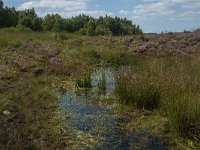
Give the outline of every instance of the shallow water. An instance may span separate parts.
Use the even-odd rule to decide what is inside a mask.
[[[72,90],[66,92],[61,100],[60,105],[65,114],[69,114],[73,116],[70,120],[71,127],[78,131],[85,132],[97,137],[101,137],[101,143],[95,148],[98,150],[124,150],[135,149],[130,147],[135,144],[139,144],[145,140],[145,146],[142,148],[149,150],[153,149],[154,150],[158,150],[165,149],[162,144],[161,140],[153,136],[143,133],[135,133],[134,135],[130,135],[120,126],[121,120],[116,116],[112,112],[112,106],[108,105],[105,98],[110,94],[112,94],[115,89],[115,80],[114,78],[115,70],[109,69],[99,69],[91,74],[92,82],[92,91],[77,90],[77,91]],[[101,83],[99,82],[105,82],[104,84],[105,86],[104,91],[99,91],[98,88]]]

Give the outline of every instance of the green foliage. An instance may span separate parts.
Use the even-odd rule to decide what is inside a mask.
[[[41,31],[42,29],[42,18],[34,18],[32,21],[32,28],[30,28],[34,31]]]
[[[78,31],[83,35],[87,35],[91,36],[98,35],[116,35],[114,36],[125,35],[139,34],[143,33],[139,26],[137,26],[130,21],[131,20],[124,19],[117,17],[114,18],[109,16],[101,17],[97,19],[94,18],[86,15],[81,15],[67,19],[62,18],[59,14],[47,14],[44,18],[44,19],[38,17],[36,13],[35,12],[34,8],[21,11],[16,11],[15,8],[9,8],[7,7],[3,8],[3,3],[1,0],[0,7],[0,28],[10,27],[14,27],[18,26],[22,29],[24,28],[28,28],[34,31],[53,31],[58,32],[62,31],[73,32],[78,32]]]
[[[129,56],[128,53],[124,52],[119,52],[121,53],[111,53],[109,56],[109,53],[106,57],[107,61],[106,59],[107,63],[118,66],[127,65],[132,63],[132,61],[134,61],[132,56]]]
[[[65,21],[60,15],[56,14],[46,14],[48,15],[44,17],[43,25],[43,29],[46,31],[57,31],[55,32],[63,31],[65,28]]]
[[[75,80],[75,84],[77,88],[91,88],[92,86],[91,80],[92,81],[91,77],[91,73],[89,72],[88,72],[86,73],[81,77],[80,77]]]
[[[95,20],[94,19],[90,19],[87,24],[87,35],[92,36],[96,35],[95,34],[95,27],[96,29]]]
[[[15,8],[9,8],[7,7],[3,8],[4,7],[0,8],[0,28],[9,27],[15,27],[17,25],[18,15],[17,10],[16,12]]]
[[[124,104],[128,104],[140,109],[145,109],[150,110],[159,109],[161,115],[167,117],[170,123],[172,129],[183,137],[197,140],[200,140],[200,112],[199,89],[200,79],[199,60],[197,61],[198,58],[192,59],[183,57],[185,58],[167,58],[155,59],[153,60],[148,58],[143,60],[142,63],[139,63],[133,68],[134,72],[133,71],[121,73],[117,78],[116,90],[116,94],[118,95],[120,102]]]
[[[37,13],[36,15],[34,8],[30,9],[29,9],[22,11],[19,12],[18,26],[24,27],[26,28],[30,28],[32,30],[36,31],[40,31],[42,28],[42,19],[37,17]]]
[[[123,75],[118,76],[117,80],[116,89],[116,93],[118,96],[121,103],[131,105],[138,109],[153,110],[159,108],[160,100],[160,93],[157,87],[151,84],[150,81],[145,81],[142,79],[130,74],[125,75],[121,74]]]
[[[1,38],[0,39],[0,46],[1,48],[6,47],[8,46],[8,42],[7,39]]]
[[[103,35],[101,36],[106,35],[111,35],[112,34],[110,30],[107,28],[101,26],[97,26],[95,32],[96,35]]]
[[[23,26],[19,24],[17,26],[17,30],[23,32],[31,32],[32,30],[28,27]]]
[[[199,67],[199,61],[195,61],[191,59],[187,60],[180,59],[180,60],[173,61],[174,63],[170,68],[169,66],[167,71],[166,69],[166,73],[162,77],[164,80],[162,84],[163,88],[161,89],[163,90],[162,95],[162,110],[165,114],[164,115],[168,117],[171,126],[173,130],[180,134],[181,136],[185,138],[189,138],[197,140],[200,140],[200,111],[199,90],[199,86],[200,82],[199,77],[200,72]]]
[[[132,53],[131,53],[127,51],[126,47],[122,47],[122,50],[112,51],[110,50],[105,53],[101,54],[103,55],[102,57],[104,62],[110,64],[114,66],[120,66],[133,64],[133,65],[137,63],[138,61],[138,57]]]
[[[100,63],[102,59],[102,58],[99,52],[92,47],[93,48],[89,47],[86,47],[82,52],[82,59],[88,62],[93,63]]]
[[[87,36],[87,29],[85,28],[83,28],[79,30],[79,32],[80,34],[85,36],[86,34]]]
[[[99,92],[104,92],[102,93],[106,92],[106,76],[105,72],[102,72],[100,78],[100,80],[98,84],[98,89],[101,91]]]
[[[62,122],[66,123],[66,120],[61,122],[54,121],[54,116],[57,111],[58,101],[53,95],[52,89],[61,87],[63,81],[72,77],[80,75],[84,68],[88,68],[88,66],[107,65],[132,65],[132,71],[123,66],[122,70],[116,80],[117,95],[126,110],[127,118],[132,119],[132,123],[137,124],[142,127],[148,127],[150,121],[155,128],[160,125],[159,120],[165,119],[169,124],[173,130],[185,138],[185,141],[190,141],[186,138],[200,140],[200,126],[200,104],[199,95],[200,75],[199,56],[187,57],[166,57],[157,59],[153,57],[137,57],[133,51],[129,51],[124,43],[123,38],[117,37],[86,37],[74,35],[64,32],[20,32],[18,28],[6,28],[0,30],[0,46],[1,50],[0,61],[0,100],[0,111],[8,110],[12,115],[2,119],[2,127],[0,131],[2,145],[12,143],[13,149],[28,149],[23,147],[27,145],[34,149],[34,147],[41,149],[41,141],[43,149],[48,144],[55,146],[51,149],[63,149],[63,145],[66,145],[66,139],[72,139],[63,137],[64,133],[71,133],[63,129]],[[127,104],[135,108],[152,110],[157,109],[159,110],[154,112],[160,112],[161,116],[150,118],[144,115],[141,120],[135,120],[135,113],[132,114],[132,108],[128,110]],[[81,77],[76,79],[76,87],[91,88],[91,77],[90,73],[86,73]],[[99,89],[105,91],[105,74],[102,72],[102,77],[98,85]],[[22,122],[23,130],[19,130],[18,121]],[[117,97],[111,95],[115,101]],[[11,122],[5,120],[13,118]],[[14,105],[14,109],[8,104]],[[16,68],[17,65],[23,69]],[[144,38],[144,42],[149,40]],[[61,148],[56,146],[61,144]],[[1,117],[5,117],[2,113]],[[26,72],[20,71],[25,70]]]
[[[2,0],[0,0],[0,9],[3,9],[4,4]]]
[[[69,39],[69,38],[66,33],[57,32],[53,32],[55,33],[52,33],[52,38],[57,41],[61,41]]]
[[[184,93],[177,95],[178,94],[170,95],[169,96],[164,98],[165,102],[165,105],[163,106],[167,107],[166,110],[166,114],[170,121],[170,123],[173,129],[179,133],[182,137],[186,138],[190,138],[200,140],[200,115],[200,105],[199,98],[196,96],[190,93]]]
[[[19,29],[15,27],[11,27],[9,28],[4,28],[0,30],[7,33],[9,33],[19,32]]]

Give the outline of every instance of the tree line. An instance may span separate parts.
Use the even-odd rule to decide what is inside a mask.
[[[47,14],[44,18],[38,17],[34,9],[35,8],[18,11],[13,7],[12,8],[5,6],[4,8],[4,4],[2,0],[0,0],[0,28],[17,27],[21,29],[29,29],[35,31],[52,31],[59,32],[63,31],[70,32],[79,32],[84,35],[90,35],[88,36],[99,35],[113,35],[117,36],[120,35],[124,35],[141,34],[142,32],[139,25],[136,25],[132,23],[132,21],[125,18],[106,16],[104,17],[94,18],[90,16],[86,15],[81,15],[67,19],[63,18],[58,14]]]

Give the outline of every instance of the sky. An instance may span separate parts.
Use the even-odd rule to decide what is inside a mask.
[[[4,6],[14,6],[17,10],[21,10],[28,9],[34,7],[39,17],[43,17],[48,13],[59,13],[63,17],[67,18],[81,14],[86,14],[95,17],[104,16],[106,15],[113,16],[125,17],[134,22],[132,23],[139,25],[145,33],[154,32],[159,33],[163,31],[174,32],[178,32],[186,30],[195,30],[196,28],[200,28],[200,0],[4,0]]]

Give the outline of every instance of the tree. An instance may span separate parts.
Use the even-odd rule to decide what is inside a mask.
[[[2,0],[0,0],[0,9],[3,9],[4,4]]]
[[[111,35],[118,36],[123,35],[142,34],[142,30],[141,30],[139,25],[136,26],[136,25],[132,23],[132,21],[125,18],[114,17],[108,16],[106,15],[105,17],[101,16],[97,19],[90,16],[86,15],[83,14],[78,16],[67,19],[62,18],[59,14],[47,14],[43,19],[38,17],[34,9],[34,8],[21,11],[16,11],[15,8],[4,7],[4,4],[2,0],[0,0],[0,28],[9,27],[14,27],[18,25],[20,27],[24,28],[28,28],[35,31],[39,31],[43,30],[48,31],[52,31],[61,32],[59,31],[75,32],[79,31],[81,34],[86,35],[94,36],[95,35]]]
[[[34,18],[32,21],[32,30],[37,31],[41,31],[42,29],[42,22],[43,22],[42,18]]]
[[[0,28],[7,27],[13,27],[17,25],[18,15],[14,7],[13,8],[9,8],[7,7],[3,8],[3,1],[0,1]]]
[[[97,26],[95,31],[96,35],[103,35],[101,36],[106,35],[112,35],[112,33],[109,28],[105,26],[100,24],[100,25]]]
[[[49,15],[45,16],[43,23],[43,29],[46,31],[61,31],[65,30],[66,26],[65,28],[65,20],[58,14],[47,14]]]
[[[52,31],[58,31],[56,32],[61,31],[65,30],[65,25],[64,24],[65,22],[63,18],[57,14],[56,13],[55,18],[54,22],[55,20],[54,25]]]
[[[27,9],[23,11],[21,11],[19,12],[19,16],[18,25],[22,27],[28,28],[32,30],[37,31],[42,29],[42,22],[41,18],[38,18],[36,13],[34,9],[34,8],[30,9]]]
[[[53,28],[55,20],[54,19],[54,15],[52,14],[53,15],[48,14],[44,17],[43,24],[43,29],[46,31],[51,31]]]
[[[82,28],[85,28],[86,27],[88,22],[89,22],[90,18],[89,16],[83,15],[78,15],[80,16],[73,17],[71,18],[72,28],[73,33],[74,32],[78,31]]]
[[[87,24],[87,35],[92,36],[96,35],[95,34],[95,30],[96,28],[95,24],[95,20],[94,19],[90,19],[88,23]]]

